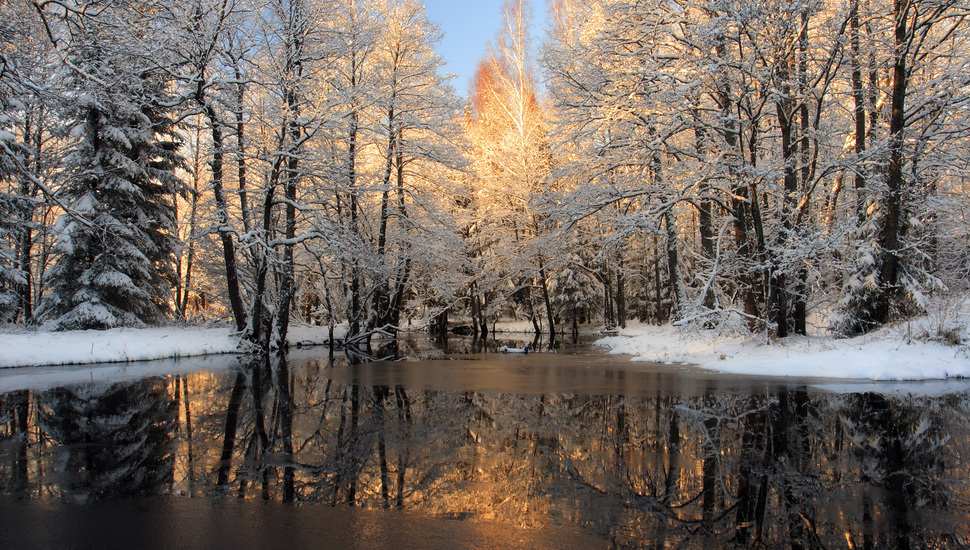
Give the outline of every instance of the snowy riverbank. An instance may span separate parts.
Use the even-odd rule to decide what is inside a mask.
[[[0,334],[0,368],[46,365],[139,361],[218,354],[234,353],[238,350],[239,338],[228,328],[190,327],[166,327],[137,329],[124,328],[101,331],[25,332]]]
[[[961,346],[933,339],[940,333],[938,322],[930,318],[920,319],[904,325],[885,328],[868,335],[849,339],[836,339],[828,336],[792,337],[781,340],[758,337],[720,334],[713,331],[691,328],[661,327],[640,325],[626,328],[617,336],[600,339],[595,344],[614,354],[634,355],[634,361],[669,363],[688,363],[720,372],[747,375],[857,379],[880,381],[970,378],[970,351],[966,343],[967,317],[950,321],[965,340]]]
[[[853,339],[835,339],[827,336],[793,337],[781,340],[721,333],[693,328],[660,327],[633,324],[619,335],[598,340],[596,344],[614,354],[632,355],[634,361],[691,364],[721,372],[748,375],[872,380],[877,381],[970,378],[970,349],[967,344],[969,313],[962,311],[947,318],[945,322],[929,317]],[[99,331],[35,332],[28,331],[0,333],[0,368],[142,361],[235,353],[239,351],[239,337],[228,327],[166,327]],[[327,344],[329,337],[327,328],[293,325],[288,338],[291,346]],[[942,342],[941,332],[963,341],[962,345]],[[338,326],[337,337],[343,337],[344,328]],[[503,326],[506,331],[517,327]]]
[[[53,365],[142,361],[235,353],[239,351],[239,337],[229,327],[162,327],[138,329],[128,328],[99,331],[32,332],[26,331],[0,333],[0,368]],[[329,339],[327,328],[296,325],[290,329],[288,340],[291,346],[326,344]],[[343,329],[337,331],[338,338],[343,334]]]

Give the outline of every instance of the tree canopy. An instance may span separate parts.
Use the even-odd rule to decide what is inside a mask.
[[[418,0],[195,0],[174,5],[148,0],[94,2],[6,2],[0,10],[0,322],[88,329],[179,320],[228,320],[262,350],[281,345],[290,322],[349,326],[348,340],[461,319],[481,335],[499,318],[521,318],[552,337],[584,322],[612,328],[633,320],[713,326],[785,336],[817,329],[851,336],[924,311],[933,295],[965,292],[970,278],[970,228],[967,221],[968,56],[966,7],[949,0],[781,3],[768,0],[633,2],[626,0],[557,0],[546,15],[546,36],[529,36],[532,7],[524,0],[505,2],[503,24],[482,60],[464,104],[444,73],[439,30]]]

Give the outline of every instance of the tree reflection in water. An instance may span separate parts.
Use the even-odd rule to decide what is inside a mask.
[[[80,499],[116,499],[139,495],[179,495],[192,498],[265,500],[418,511],[445,517],[493,519],[530,529],[572,523],[608,540],[613,547],[684,547],[915,548],[959,546],[968,542],[968,394],[902,398],[875,393],[831,394],[794,386],[728,392],[712,379],[700,391],[678,392],[661,385],[621,395],[590,395],[583,392],[533,393],[416,388],[388,379],[367,384],[342,382],[328,361],[306,360],[291,364],[277,355],[230,374],[196,373],[107,385],[85,385],[38,392],[23,390],[0,396],[0,486],[7,495]]]
[[[51,451],[48,477],[56,481],[47,487],[51,492],[68,494],[82,501],[89,499],[107,500],[152,493],[172,480],[174,468],[174,449],[172,444],[177,425],[176,404],[169,392],[168,381],[161,379],[146,379],[134,383],[62,388],[45,392],[37,397],[37,427],[45,446]]]

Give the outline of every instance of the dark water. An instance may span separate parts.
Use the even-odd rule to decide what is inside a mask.
[[[114,366],[32,369],[0,372],[0,548],[744,548],[959,548],[970,544],[970,389],[964,382],[891,385],[739,377],[706,373],[685,367],[647,365],[595,354],[446,354],[416,340],[401,351],[413,361],[349,365],[345,359],[329,364],[325,350],[297,350],[288,357],[249,364],[227,357]]]

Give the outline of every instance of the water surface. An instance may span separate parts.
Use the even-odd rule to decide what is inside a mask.
[[[714,547],[885,548],[948,548],[970,543],[968,475],[970,390],[961,382],[896,385],[720,375],[684,366],[647,365],[577,347],[560,354],[502,355],[484,352],[446,353],[418,339],[398,350],[411,361],[356,364],[327,358],[326,349],[295,350],[290,356],[252,363],[229,357],[123,365],[19,370],[0,372],[0,548],[276,547],[417,548],[705,548]]]

